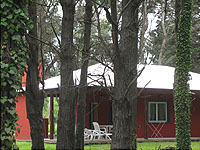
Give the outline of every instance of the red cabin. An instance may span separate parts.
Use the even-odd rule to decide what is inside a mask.
[[[143,90],[138,98],[137,105],[137,138],[170,138],[175,137],[175,125],[174,112],[173,95],[174,69],[173,67],[154,65],[147,65],[141,75],[138,79],[138,91]],[[111,97],[106,93],[108,93],[106,88],[99,85],[100,82],[108,87],[113,85],[113,74],[109,68],[106,68],[100,64],[96,64],[88,68],[88,71],[91,76],[88,80],[88,89],[86,101],[85,122],[85,128],[92,128],[92,122],[95,121],[102,125],[112,126],[112,104]],[[191,120],[191,137],[195,137],[200,138],[200,129],[199,131],[200,123],[200,82],[200,74],[194,73],[190,73],[192,78],[190,82],[190,88],[192,93]],[[19,95],[18,98],[19,101],[16,108],[20,119],[18,122],[22,125],[20,134],[16,135],[16,139],[30,139],[30,129],[28,119],[26,118],[26,114],[25,95]],[[53,104],[53,98],[59,95],[58,85],[60,85],[60,75],[46,80],[45,83],[45,89],[48,97],[50,97],[50,104]],[[80,70],[76,70],[74,73],[74,81],[78,84],[80,77]],[[50,138],[53,138],[53,119],[50,118]],[[105,75],[104,78],[96,76],[98,74],[103,74]],[[53,107],[50,107],[50,117],[53,112]],[[139,65],[137,70],[140,70],[143,66]],[[98,83],[93,81],[96,81],[98,78]],[[146,87],[144,86],[149,83]],[[105,79],[107,80],[105,83]]]

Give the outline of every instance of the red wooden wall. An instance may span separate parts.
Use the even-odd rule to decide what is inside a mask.
[[[30,129],[29,120],[27,118],[26,108],[25,97],[25,93],[23,96],[21,93],[15,98],[19,101],[16,104],[16,108],[18,116],[19,116],[19,120],[16,122],[18,123],[23,127],[20,127],[20,133],[16,133],[16,139],[25,140],[29,140],[31,139],[30,134]]]
[[[164,101],[169,101],[170,107],[169,109],[170,113],[170,122],[164,124],[162,128],[159,132],[164,137],[175,137],[175,128],[174,113],[174,109],[172,91],[164,92],[161,90],[151,90],[150,92],[144,93],[138,98],[137,107],[137,130],[136,130],[138,139],[139,138],[144,138],[145,136],[145,97],[143,96],[146,96],[146,100],[147,102],[152,100],[159,101],[157,100]],[[100,125],[107,125],[112,124],[111,121],[111,109],[109,97],[105,92],[101,91],[97,91],[95,92],[90,89],[87,94],[86,104],[85,119],[85,127],[88,128],[92,127],[90,122],[90,104],[96,101],[99,105],[98,114],[98,121]],[[16,108],[20,119],[17,121],[22,125],[21,129],[21,133],[16,136],[16,139],[31,139],[30,136],[30,131],[29,122],[27,118],[26,111],[25,99],[25,95],[19,95],[18,98],[18,102]],[[194,137],[200,137],[200,129],[199,131],[200,123],[200,95],[196,96],[193,96],[193,98],[191,110],[191,136]],[[155,133],[152,137],[153,132],[150,128],[151,124],[147,123],[147,134],[148,138],[155,137]],[[154,123],[155,127],[159,125]],[[160,138],[160,135],[156,136]]]
[[[98,109],[99,110],[98,113],[98,123],[102,125],[106,125],[111,124],[110,121],[110,104],[109,97],[105,92],[101,91],[93,92],[92,91],[87,93],[85,113],[85,126],[86,128],[90,128],[90,114],[91,116],[90,104],[96,102],[99,104]]]
[[[18,123],[23,127],[20,127],[20,133],[17,133],[16,131],[16,139],[25,140],[30,140],[31,138],[30,133],[30,129],[29,120],[27,119],[26,104],[26,98],[25,93],[22,92],[21,94],[20,92],[16,98],[17,102],[16,103],[16,108],[18,116],[19,116],[19,120],[16,122]],[[24,71],[24,76],[22,78],[22,87],[25,88],[26,86],[26,74]],[[39,76],[42,77],[42,65],[41,62],[38,68],[39,70]],[[18,128],[17,126],[16,128]]]
[[[137,107],[137,128],[136,132],[138,138],[144,138],[145,136],[145,98],[147,102],[150,101],[168,101],[169,105],[169,111],[170,117],[169,122],[168,122],[164,124],[153,123],[153,124],[147,122],[146,127],[147,132],[147,136],[148,138],[163,137],[175,137],[175,123],[174,108],[172,90],[146,90],[149,91],[144,93],[138,98]],[[99,107],[99,124],[103,125],[110,124],[111,124],[110,119],[110,106],[109,99],[108,95],[104,92],[100,91],[96,92],[90,92],[87,94],[85,120],[85,127],[89,128],[90,126],[90,115],[89,117],[90,105],[88,105],[92,102],[97,102],[100,104]],[[195,95],[197,96],[193,96],[193,99],[191,109],[191,136],[194,137],[200,137],[200,129],[199,131],[200,123],[200,95]],[[159,130],[160,130],[157,136],[154,135],[158,133],[158,132],[153,133],[155,129],[156,127],[158,131]],[[102,98],[103,95],[103,100]]]
[[[195,96],[193,97],[191,111],[191,136],[196,137],[200,137],[200,95],[197,96],[199,97]]]
[[[172,94],[167,94],[147,93],[148,97],[146,97],[146,101],[169,101],[170,106],[169,110],[170,114],[170,119],[169,123],[161,124],[155,123],[151,124],[147,122],[146,126],[147,128],[147,132],[148,138],[155,138],[155,133],[156,134],[158,133],[157,131],[154,133],[153,133],[156,127],[158,131],[159,130],[160,130],[159,133],[161,133],[156,136],[157,137],[175,137],[175,128],[174,119],[173,104],[172,99]],[[144,138],[145,136],[145,119],[144,121],[145,116],[145,112],[144,108],[145,108],[144,98],[139,97],[141,98],[138,99],[137,110],[137,137],[140,138]]]

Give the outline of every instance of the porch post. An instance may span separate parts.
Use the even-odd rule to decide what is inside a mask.
[[[54,133],[54,112],[53,101],[54,97],[52,93],[50,96],[50,139],[51,139],[55,138],[53,137]]]
[[[148,112],[147,99],[145,95],[144,100],[144,112],[145,110],[144,115],[144,131],[145,129],[144,134],[144,139],[148,139],[148,125],[147,127],[148,119]]]

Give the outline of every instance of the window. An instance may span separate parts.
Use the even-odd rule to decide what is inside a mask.
[[[167,106],[167,102],[149,102],[148,105],[148,119],[150,123],[157,123],[166,122],[168,121],[167,110],[168,109]]]

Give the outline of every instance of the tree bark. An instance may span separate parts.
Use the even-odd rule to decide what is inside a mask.
[[[147,0],[144,0],[142,3],[142,18],[143,16],[142,21],[142,26],[140,32],[140,43],[139,48],[140,58],[139,62],[143,64],[145,63],[145,58],[144,56],[145,52],[144,48],[145,42],[145,33],[148,27],[148,23],[147,10]]]
[[[60,101],[59,105],[58,124],[58,131],[57,144],[56,148],[59,149],[74,149],[75,142],[75,91],[73,78],[74,62],[75,56],[74,58],[75,53],[73,47],[73,25],[74,21],[75,5],[73,0],[62,0],[61,3],[62,8],[63,12],[62,24],[61,43],[61,82]]]
[[[114,62],[114,78],[115,82],[114,89],[113,112],[113,133],[112,138],[111,149],[136,149],[136,115],[137,93],[137,80],[133,80],[137,75],[137,64],[138,50],[137,46],[138,42],[138,7],[139,5],[137,1],[124,0],[122,3],[122,9],[124,8],[122,15],[122,26],[121,32],[120,47],[116,49],[116,44],[114,51],[115,55]],[[113,10],[116,14],[116,1],[113,5]],[[115,37],[113,43],[117,42],[116,37],[118,36],[114,35]],[[112,16],[114,20],[116,16]],[[114,1],[110,4],[114,3]]]
[[[82,51],[82,62],[81,71],[80,82],[78,92],[77,111],[77,115],[76,134],[75,148],[78,149],[84,149],[84,136],[85,118],[85,108],[86,104],[85,104],[87,89],[87,72],[89,60],[88,59],[89,52],[90,46],[91,27],[92,9],[92,0],[86,0],[85,14],[85,18],[84,41],[84,47]]]
[[[179,17],[181,8],[180,7],[180,0],[176,0],[175,3],[175,33],[177,33],[178,27]]]
[[[34,25],[33,29],[29,32],[30,37],[35,37],[34,39],[31,38],[27,38],[29,46],[29,55],[30,59],[28,61],[28,66],[26,82],[26,100],[27,116],[29,120],[31,132],[32,144],[32,149],[44,149],[44,133],[43,122],[42,111],[43,107],[44,99],[42,91],[39,90],[39,84],[40,80],[38,67],[39,65],[38,58],[39,48],[39,44],[37,40],[35,40],[36,37],[37,38],[37,20],[36,5],[34,2],[29,5],[28,10],[29,16],[31,20],[32,20]]]
[[[165,25],[165,20],[166,12],[165,8],[166,10],[166,0],[163,0],[162,3],[162,10],[161,8],[162,14],[161,23],[163,34],[163,39],[161,47],[159,54],[158,63],[158,65],[161,65],[162,63],[163,56],[164,52],[167,39],[167,33]]]

